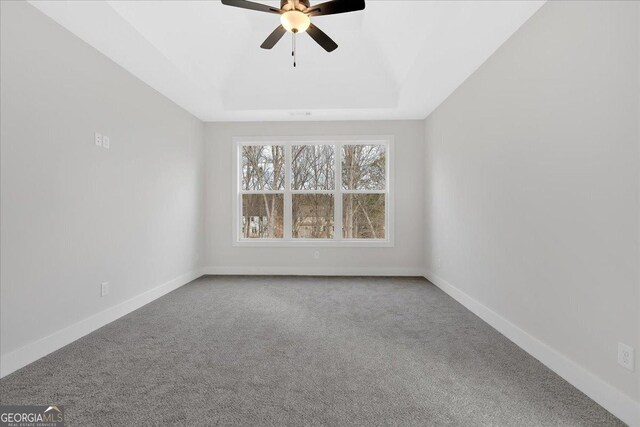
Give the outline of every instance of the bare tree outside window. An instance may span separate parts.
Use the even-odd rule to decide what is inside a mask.
[[[284,170],[284,146],[242,146],[242,190],[283,190],[285,177]]]
[[[347,190],[386,190],[386,151],[384,145],[343,145],[342,150],[342,189]],[[378,193],[358,193],[343,194],[343,239],[385,239],[385,195]]]
[[[293,232],[292,234],[294,238],[318,239],[332,239],[334,232],[334,194],[294,194],[292,198],[293,216]]]
[[[242,190],[251,191],[256,193],[242,195],[242,234],[244,238],[270,239],[283,237],[284,223],[283,209],[284,201],[284,192],[278,194],[260,193],[264,191],[284,190],[285,183],[284,162],[284,146],[277,146],[247,145],[242,147]]]
[[[342,188],[346,190],[384,190],[386,185],[386,151],[384,145],[344,145],[342,148]]]
[[[335,176],[334,163],[335,153],[334,146],[330,145],[303,145],[292,147],[292,190],[333,190],[335,185]]]
[[[242,194],[242,207],[243,215],[242,220],[243,238],[282,238],[284,229],[283,216],[283,195],[279,194]]]
[[[385,239],[385,194],[343,194],[343,239]]]
[[[334,232],[334,195],[330,192],[335,189],[335,149],[333,145],[294,145],[291,150],[292,190],[299,191],[328,191],[328,193],[312,194],[292,194],[292,237],[300,239],[332,239]]]

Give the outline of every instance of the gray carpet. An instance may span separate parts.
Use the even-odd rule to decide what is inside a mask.
[[[285,426],[322,425],[373,426],[377,425],[552,426],[622,425],[621,422],[424,279],[413,278],[236,277],[203,277],[38,361],[0,380],[1,404],[64,404],[68,425],[190,425]]]

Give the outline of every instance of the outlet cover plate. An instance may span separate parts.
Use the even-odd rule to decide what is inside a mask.
[[[631,370],[629,371],[634,371],[634,360],[635,356],[633,347],[627,345],[623,343],[618,343],[618,363],[625,368]]]

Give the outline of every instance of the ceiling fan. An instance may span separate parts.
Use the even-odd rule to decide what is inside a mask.
[[[311,17],[337,14],[362,10],[365,8],[365,0],[334,0],[311,6],[309,0],[280,0],[280,8],[244,0],[222,0],[222,4],[236,7],[275,14],[279,14],[281,23],[267,38],[260,47],[264,49],[272,49],[288,30],[292,35],[292,55],[294,59],[294,68],[296,65],[295,56],[296,58],[295,37],[297,33],[305,32],[322,47],[328,52],[334,51],[338,46],[331,38],[310,21]]]

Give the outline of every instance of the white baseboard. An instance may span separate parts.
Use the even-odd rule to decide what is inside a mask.
[[[567,357],[530,334],[446,281],[432,272],[425,271],[424,277],[479,317],[520,347],[624,422],[633,427],[640,427],[640,403],[631,398]]]
[[[235,267],[211,267],[204,268],[205,274],[210,275],[281,275],[304,276],[387,276],[424,277],[423,269],[419,268],[391,268],[387,267],[371,268],[347,268],[325,267],[247,267],[243,266]]]
[[[196,270],[182,275],[152,289],[69,326],[2,356],[0,360],[0,378],[5,376],[53,352],[78,339],[98,329],[180,287],[194,280],[203,275],[203,270]]]

